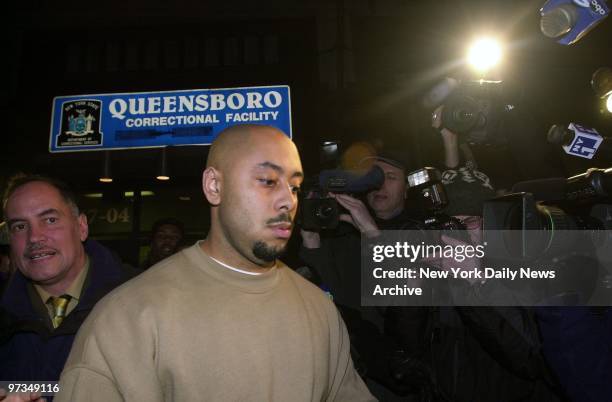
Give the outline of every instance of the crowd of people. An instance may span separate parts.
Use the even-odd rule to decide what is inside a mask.
[[[382,231],[422,228],[423,210],[411,205],[406,180],[408,162],[402,152],[385,146],[357,162],[362,170],[376,165],[385,175],[381,186],[361,196],[338,193],[329,194],[343,209],[337,229],[317,232],[301,229],[298,259],[314,273],[306,280],[280,260],[296,227],[299,193],[304,177],[298,149],[285,134],[269,126],[237,125],[223,131],[212,144],[202,178],[202,190],[210,208],[210,226],[206,239],[185,246],[183,223],[171,218],[159,219],[152,228],[150,252],[141,270],[122,263],[116,254],[88,236],[88,225],[70,188],[57,179],[36,175],[21,175],[10,182],[2,201],[5,235],[0,237],[3,284],[0,295],[0,381],[60,381],[56,401],[172,401],[193,400],[344,401],[600,401],[610,400],[612,317],[609,309],[451,306],[375,307],[361,305],[360,242],[378,238]],[[496,195],[490,179],[459,151],[459,138],[434,119],[433,127],[441,132],[445,153],[439,165],[449,201],[446,212],[463,224],[474,242],[479,241],[483,203]],[[495,283],[468,282],[465,298],[478,298],[495,287]],[[41,401],[39,393],[0,394],[0,401]],[[446,268],[441,257],[435,262],[440,270]]]

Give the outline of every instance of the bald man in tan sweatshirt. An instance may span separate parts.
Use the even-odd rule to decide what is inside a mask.
[[[297,206],[297,195],[303,176],[299,154],[294,144],[286,135],[271,126],[233,126],[223,132],[213,143],[202,179],[203,192],[211,208],[211,229],[205,239],[152,267],[145,273],[117,289],[100,302],[80,330],[62,376],[56,401],[338,401],[369,401],[374,400],[353,367],[346,328],[333,303],[317,288],[302,278],[278,260],[291,234]]]

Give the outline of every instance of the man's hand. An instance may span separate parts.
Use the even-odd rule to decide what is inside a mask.
[[[332,194],[330,195],[335,198],[341,206],[345,208],[350,214],[340,214],[339,219],[351,224],[362,233],[369,237],[374,237],[379,236],[380,232],[375,222],[364,203],[358,199],[345,194]]]
[[[320,248],[320,237],[319,233],[305,230],[301,229],[300,233],[302,238],[302,243],[305,248],[311,249],[315,249]]]
[[[460,161],[458,143],[458,135],[442,126],[442,114],[444,105],[440,105],[432,114],[432,127],[440,131],[444,145],[445,155],[445,165],[449,168],[453,169],[457,167]]]
[[[0,402],[46,402],[46,399],[41,397],[41,393],[28,393],[30,392],[16,394],[14,393],[8,394],[6,390],[0,388]]]
[[[481,225],[482,219],[477,216],[455,216],[459,219],[466,225],[466,230],[470,239],[469,243],[464,242],[442,234],[441,239],[444,243],[453,247],[471,245],[475,246],[482,244],[482,229]],[[471,271],[475,269],[480,272],[482,259],[475,256],[471,258],[465,257],[464,261],[457,261],[451,257],[446,258],[440,257],[428,258],[423,260],[431,263],[441,269],[450,272],[452,268],[458,268],[462,271]],[[468,277],[466,280],[471,284],[482,282],[482,280],[477,278]]]

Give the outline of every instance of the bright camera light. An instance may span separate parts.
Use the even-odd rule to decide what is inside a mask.
[[[501,60],[501,46],[496,40],[488,38],[484,38],[476,41],[470,48],[468,54],[468,61],[477,71],[485,71],[496,65]]]
[[[608,112],[612,113],[612,94],[607,96],[606,105]]]

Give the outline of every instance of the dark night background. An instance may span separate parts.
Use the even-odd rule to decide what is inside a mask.
[[[414,168],[439,161],[439,139],[428,127],[430,111],[420,107],[423,94],[443,77],[460,74],[463,68],[460,61],[472,36],[481,33],[492,33],[503,39],[506,47],[500,75],[521,114],[521,126],[510,137],[511,146],[505,149],[476,148],[477,162],[501,188],[522,180],[581,173],[589,167],[605,167],[605,160],[589,161],[563,155],[560,147],[546,144],[546,133],[551,124],[575,121],[598,129],[603,136],[612,134],[612,115],[601,112],[602,104],[590,87],[591,74],[599,67],[612,65],[610,46],[612,21],[605,20],[576,44],[564,47],[543,36],[539,28],[539,10],[544,0],[460,0],[414,1],[405,0],[223,1],[169,0],[85,2],[76,1],[48,2],[26,1],[3,13],[3,56],[1,70],[0,105],[3,125],[0,158],[0,189],[4,189],[7,177],[20,170],[60,176],[81,192],[103,192],[104,199],[91,207],[104,214],[103,208],[115,205],[119,214],[126,205],[131,218],[119,229],[109,217],[92,230],[93,235],[111,242],[129,236],[130,243],[114,245],[122,250],[146,242],[144,234],[156,214],[174,214],[189,220],[186,227],[193,238],[201,236],[206,220],[199,184],[207,147],[185,147],[169,149],[172,181],[160,184],[153,179],[160,150],[113,151],[112,155],[114,184],[104,186],[96,181],[103,161],[101,152],[50,154],[48,150],[52,97],[63,95],[271,85],[290,85],[292,102],[293,137],[300,150],[307,175],[318,171],[318,144],[324,139],[337,139],[348,145],[353,140],[378,138],[404,148]],[[158,195],[149,199],[138,196],[138,190],[152,190]],[[125,191],[134,191],[136,196],[128,201],[122,197]],[[188,211],[198,211],[196,218]]]

